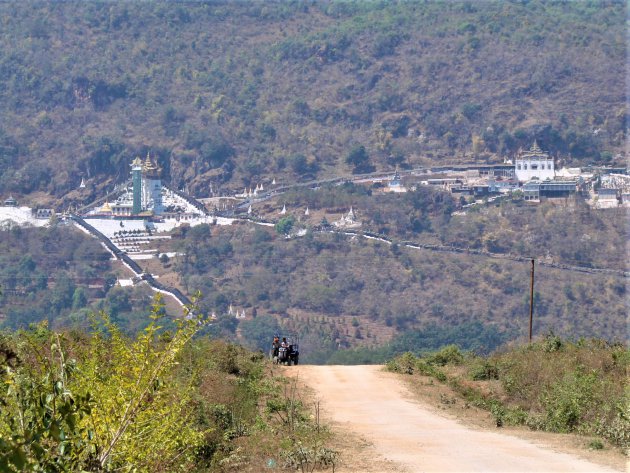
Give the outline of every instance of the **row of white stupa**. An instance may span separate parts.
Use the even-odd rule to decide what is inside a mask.
[[[356,215],[352,207],[351,206],[349,211],[347,214],[343,214],[339,221],[333,222],[333,225],[339,227],[346,227],[351,228],[360,226],[361,222],[357,220]],[[280,215],[284,215],[287,213],[286,204],[284,204],[282,210],[278,212]],[[303,214],[306,216],[311,215],[308,207],[307,206]],[[249,205],[247,214],[252,215],[252,207],[253,206]]]
[[[245,319],[246,317],[246,313],[244,308],[240,314],[238,309],[234,309],[231,303],[228,309],[228,315],[231,316],[235,317],[237,319]],[[210,317],[212,320],[216,320],[217,316],[215,312],[213,310]]]
[[[250,188],[244,188],[244,192],[240,194],[236,194],[235,197],[247,198],[257,196],[259,192],[260,192],[264,191],[264,187],[262,183],[256,185],[256,186],[253,190]],[[274,177],[271,184],[276,186],[276,181]]]

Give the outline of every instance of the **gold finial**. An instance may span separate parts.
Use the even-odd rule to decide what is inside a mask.
[[[153,171],[157,171],[157,165],[153,163],[150,156],[150,152],[148,150],[146,158],[143,165],[144,171],[149,171],[149,172]]]

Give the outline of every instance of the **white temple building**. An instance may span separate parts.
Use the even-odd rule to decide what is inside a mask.
[[[536,141],[528,151],[521,152],[516,159],[515,168],[515,176],[519,182],[526,182],[535,179],[541,180],[554,179],[555,175],[554,162],[552,158],[538,146]]]

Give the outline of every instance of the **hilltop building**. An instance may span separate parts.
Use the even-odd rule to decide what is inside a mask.
[[[120,186],[114,191],[119,194],[115,200],[102,203],[84,215],[89,218],[100,216],[101,217],[133,219],[154,219],[161,220],[165,219],[188,220],[205,214],[205,208],[200,203],[178,191],[169,188],[163,184],[160,175],[160,169],[148,153],[144,161],[137,157],[131,162],[131,182]]]
[[[553,159],[538,146],[536,141],[528,151],[521,152],[516,159],[515,168],[515,173],[516,177],[519,182],[526,182],[535,179],[541,180],[550,179],[554,179],[555,175],[554,163]]]
[[[138,156],[131,162],[131,188],[124,192],[111,204],[107,202],[101,208],[98,213],[106,215],[111,215],[121,217],[127,217],[145,215],[160,215],[164,212],[162,192],[163,193],[161,180],[159,175],[160,171],[159,167],[152,161],[149,153],[143,162]]]
[[[539,202],[543,198],[565,198],[577,192],[581,183],[581,179],[567,180],[550,180],[540,181],[534,179],[524,184],[522,188],[525,200]]]

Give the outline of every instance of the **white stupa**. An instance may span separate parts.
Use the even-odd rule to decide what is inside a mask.
[[[283,207],[281,211],[280,212],[281,216],[282,215],[286,214],[287,210],[286,209],[286,205],[283,205]]]

